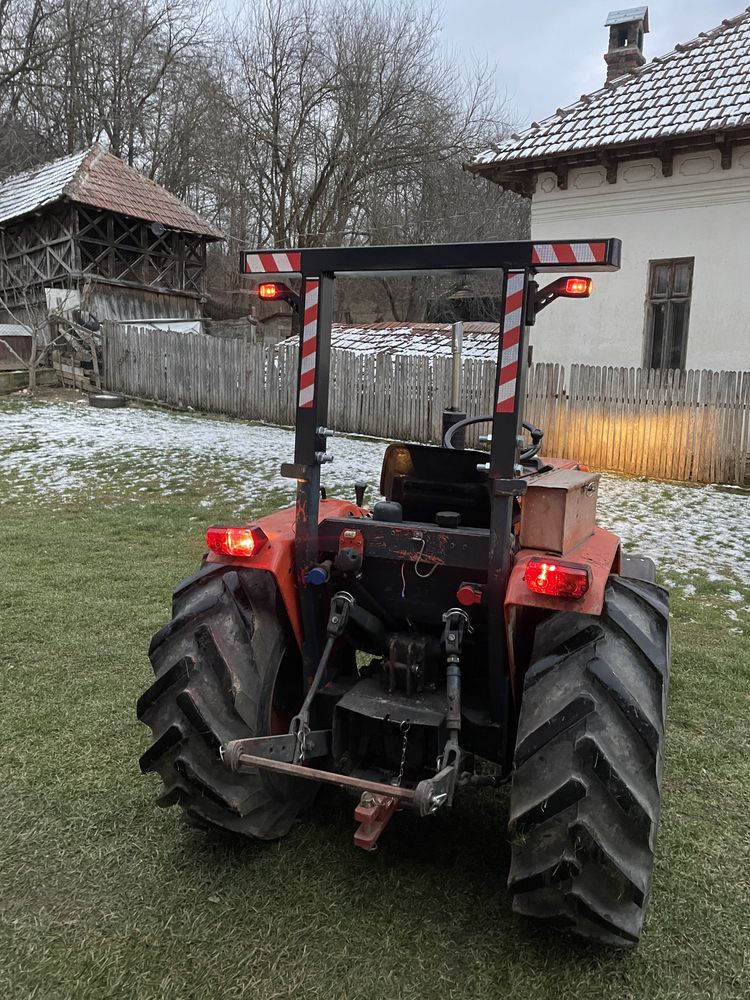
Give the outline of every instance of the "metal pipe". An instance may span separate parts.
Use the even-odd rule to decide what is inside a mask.
[[[452,365],[451,388],[451,408],[456,411],[460,409],[461,401],[462,352],[463,348],[463,322],[457,321],[452,324]]]
[[[295,777],[324,782],[346,788],[351,788],[361,791],[367,791],[397,799],[406,804],[415,804],[415,791],[409,788],[380,783],[347,775],[261,757],[244,753],[237,754],[236,764],[229,758],[233,770],[240,771],[245,768],[260,768]]]
[[[449,657],[446,669],[446,687],[447,703],[446,722],[449,738],[454,738],[458,743],[458,737],[461,727],[461,670],[458,656]]]

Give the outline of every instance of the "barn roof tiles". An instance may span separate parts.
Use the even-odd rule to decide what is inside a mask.
[[[221,233],[175,196],[97,144],[87,150],[52,161],[8,178],[0,186],[0,223],[14,219],[65,199],[150,222],[158,222],[168,228],[216,239],[223,238]]]
[[[532,166],[535,162],[602,147],[614,150],[624,144],[671,139],[700,133],[750,127],[750,7],[738,16],[725,20],[717,27],[612,81],[599,90],[582,96],[578,101],[477,155],[468,166],[471,171],[482,172],[489,168],[501,176],[503,167]]]

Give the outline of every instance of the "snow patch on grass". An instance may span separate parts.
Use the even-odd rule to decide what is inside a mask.
[[[750,576],[750,495],[741,491],[728,491],[722,487],[700,487],[603,475],[599,494],[598,523],[621,535],[625,550],[653,558],[662,572],[676,578],[686,594],[694,594],[694,583],[689,580],[695,573],[712,582],[746,581]]]
[[[6,501],[22,500],[30,495],[63,501],[107,492],[143,501],[147,493],[166,495],[187,491],[202,479],[214,486],[204,503],[205,507],[224,502],[231,508],[260,502],[271,488],[293,498],[294,484],[280,476],[280,463],[293,460],[294,440],[291,430],[261,425],[226,421],[135,407],[103,411],[79,401],[73,404],[36,402],[9,412],[0,409],[0,469],[4,480],[0,487]],[[336,464],[324,468],[325,481],[353,496],[352,483],[361,478],[376,486],[385,444],[343,437],[330,444]]]
[[[267,504],[271,491],[280,503],[293,498],[295,485],[279,475],[280,464],[293,458],[293,432],[287,429],[175,413],[133,406],[117,410],[99,410],[80,400],[74,403],[18,401],[0,404],[0,498],[7,502],[32,498],[60,503],[89,498],[94,502],[150,502],[153,496],[195,491],[197,483],[205,491],[204,508],[226,507],[228,517],[237,509]],[[750,577],[750,496],[744,491],[710,487],[701,488],[604,474],[601,482],[598,523],[621,535],[625,550],[652,557],[666,577],[687,595],[695,594],[694,576],[714,582],[744,585]],[[386,443],[338,435],[328,443],[335,462],[322,468],[322,479],[330,493],[353,498],[353,482],[362,479],[371,485],[368,502],[377,496],[381,463]],[[728,596],[733,603],[747,598],[734,589]]]

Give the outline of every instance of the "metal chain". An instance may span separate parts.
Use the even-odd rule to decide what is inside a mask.
[[[304,759],[306,748],[306,741],[307,735],[310,731],[309,726],[303,722],[298,731],[297,736],[299,747],[299,754],[298,761],[301,763]]]
[[[411,728],[409,719],[405,719],[400,725],[400,731],[403,733],[402,748],[399,773],[397,778],[391,783],[398,787],[401,786],[404,774],[407,748],[408,734]]]

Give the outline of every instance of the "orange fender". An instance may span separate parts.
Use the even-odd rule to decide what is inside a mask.
[[[620,540],[618,536],[596,526],[592,535],[560,557],[539,550],[521,549],[516,555],[505,596],[504,611],[512,680],[515,688],[516,669],[513,655],[516,609],[520,607],[532,607],[557,612],[561,611],[598,616],[602,613],[607,579],[611,573],[618,573],[620,569]],[[560,559],[566,563],[589,567],[590,573],[590,587],[581,599],[561,598],[532,592],[524,581],[524,575],[527,563],[533,558]]]

